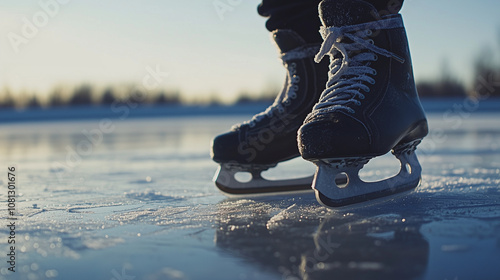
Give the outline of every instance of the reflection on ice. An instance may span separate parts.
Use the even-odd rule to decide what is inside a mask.
[[[340,279],[411,279],[423,275],[427,265],[430,246],[419,231],[423,221],[419,218],[408,217],[410,222],[396,214],[383,214],[370,216],[365,213],[356,214],[332,212],[302,201],[280,211],[269,204],[242,200],[235,202],[228,201],[218,205],[219,217],[217,221],[216,245],[226,253],[245,260],[273,273],[281,274],[281,279],[325,279],[329,278]]]

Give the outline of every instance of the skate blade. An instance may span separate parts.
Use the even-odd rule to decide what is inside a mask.
[[[262,177],[261,173],[270,167],[259,168],[261,169],[246,170],[243,168],[236,168],[233,166],[229,166],[222,164],[218,169],[214,177],[214,181],[218,189],[227,195],[234,196],[248,196],[265,195],[302,192],[312,192],[311,186],[314,175],[301,178],[281,180],[269,180]],[[250,173],[252,177],[250,181],[246,182],[241,182],[236,179],[235,174],[242,171]]]
[[[413,148],[395,154],[401,165],[399,173],[393,177],[374,182],[366,182],[360,179],[359,172],[367,160],[363,159],[357,164],[340,164],[339,161],[316,161],[317,169],[312,186],[315,191],[318,202],[326,207],[333,208],[337,208],[365,202],[376,201],[380,201],[392,199],[394,195],[411,191],[419,185],[421,180],[421,168]]]

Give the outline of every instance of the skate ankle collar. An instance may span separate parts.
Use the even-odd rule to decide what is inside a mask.
[[[320,32],[324,40],[319,51],[315,57],[315,62],[319,63],[323,58],[326,55],[336,49],[342,52],[343,48],[339,39],[343,37],[347,38],[378,54],[394,59],[401,63],[404,63],[405,59],[396,54],[376,46],[356,35],[356,33],[368,30],[382,30],[400,28],[404,27],[401,17],[397,16],[381,20],[374,21],[361,24],[337,27],[327,27],[323,26],[320,28]]]

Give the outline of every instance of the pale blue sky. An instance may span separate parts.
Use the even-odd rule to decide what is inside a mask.
[[[23,36],[24,17],[32,22],[35,15],[43,23],[42,9],[39,3],[56,3],[55,0],[0,1],[0,88],[8,87],[16,91],[39,92],[43,94],[58,85],[73,85],[87,82],[101,86],[128,83],[140,84],[147,72],[145,67],[158,68],[170,74],[160,85],[167,89],[178,89],[189,98],[200,98],[216,95],[227,101],[233,100],[240,91],[259,92],[267,88],[281,85],[284,73],[275,48],[270,42],[268,32],[264,27],[265,19],[258,16],[256,10],[259,0],[234,1],[219,0],[223,3],[237,3],[220,17],[211,0],[171,1],[65,0],[66,4],[59,4],[58,8],[38,30],[19,45],[17,54],[10,41],[13,35]],[[463,0],[407,0],[402,11],[409,38],[417,80],[432,79],[438,76],[445,59],[454,74],[465,80],[470,77],[474,59],[484,46],[490,46],[495,53],[500,52],[500,2],[496,0],[467,1]]]

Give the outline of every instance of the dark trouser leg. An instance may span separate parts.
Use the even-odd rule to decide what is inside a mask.
[[[300,35],[305,41],[310,43],[323,41],[318,31],[321,24],[318,14],[318,5],[321,0],[262,0],[262,3],[259,5],[258,10],[259,14],[268,18],[266,24],[266,28],[270,31],[278,29],[291,29]]]
[[[321,42],[322,39],[318,31],[321,24],[318,14],[318,5],[322,0],[263,0],[258,9],[259,14],[269,18],[266,23],[266,27],[269,31],[273,31],[277,29],[290,29],[296,32],[308,42]],[[381,16],[389,14],[395,14],[399,12],[403,4],[403,0],[365,0],[376,8]]]

